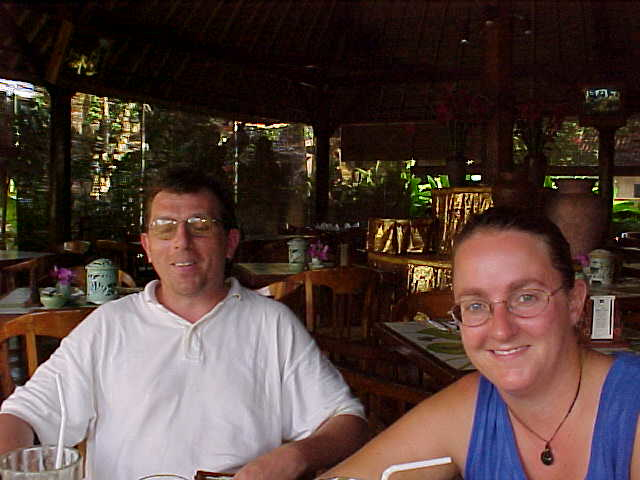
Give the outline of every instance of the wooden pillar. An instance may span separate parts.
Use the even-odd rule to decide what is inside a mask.
[[[10,119],[14,113],[11,110],[11,102],[4,101],[0,103],[0,210],[2,214],[0,226],[0,249],[6,249],[6,233],[8,197],[8,167],[9,159],[15,158],[15,149],[13,146],[11,124]]]
[[[608,212],[607,224],[610,224],[612,211],[611,207],[613,200],[613,177],[615,153],[615,139],[616,127],[597,127],[599,134],[599,194],[609,207]]]
[[[316,153],[315,172],[315,194],[314,223],[320,223],[326,221],[328,214],[328,207],[330,180],[330,140],[333,130],[327,123],[319,123],[314,126],[314,136]]]
[[[51,127],[50,150],[49,181],[50,214],[49,219],[49,247],[54,249],[65,241],[71,239],[71,99],[73,92],[50,85],[49,90],[51,101]]]
[[[493,114],[489,121],[487,131],[487,157],[483,166],[483,181],[490,185],[496,182],[499,172],[512,169],[513,161],[513,115],[510,103],[512,87],[512,16],[509,8],[501,6],[498,1],[497,18],[486,21],[486,45],[485,68],[486,89],[495,106]]]

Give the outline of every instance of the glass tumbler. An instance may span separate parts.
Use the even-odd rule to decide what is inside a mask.
[[[55,463],[57,450],[56,446],[46,445],[15,449],[0,456],[0,477],[4,480],[82,480],[82,458],[77,448],[65,447],[63,451],[61,468],[55,470]]]

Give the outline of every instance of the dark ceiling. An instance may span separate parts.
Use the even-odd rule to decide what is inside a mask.
[[[458,80],[481,92],[485,87],[485,71],[495,52],[486,41],[497,22],[511,22],[513,30],[508,42],[513,68],[508,94],[517,100],[539,95],[552,102],[573,97],[579,84],[603,79],[627,82],[626,99],[632,110],[640,110],[640,2],[592,0],[467,1],[445,0],[177,0],[23,1],[0,1],[0,77],[91,93],[199,109],[215,113],[287,121],[345,123],[416,121],[432,118],[433,104],[444,84]]]

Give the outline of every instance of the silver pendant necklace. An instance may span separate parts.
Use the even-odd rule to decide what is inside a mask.
[[[543,464],[550,467],[554,462],[554,455],[551,447],[551,443],[562,426],[569,416],[578,398],[581,386],[582,370],[582,360],[580,363],[580,372],[578,384],[575,395],[571,404],[565,415],[549,439],[546,439],[537,433],[518,417],[507,404],[507,408],[511,415],[527,430],[539,439],[543,441],[545,444],[544,448],[540,455],[540,459]]]

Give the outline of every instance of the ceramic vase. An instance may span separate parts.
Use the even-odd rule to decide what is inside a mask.
[[[56,288],[57,292],[61,294],[65,299],[69,299],[71,295],[71,285],[69,284],[64,284],[59,282],[56,284]]]
[[[603,199],[591,192],[595,181],[588,179],[563,179],[555,181],[559,189],[547,200],[545,210],[547,215],[560,229],[570,244],[572,258],[587,254],[603,244],[608,230],[607,220],[608,216],[608,207]]]

